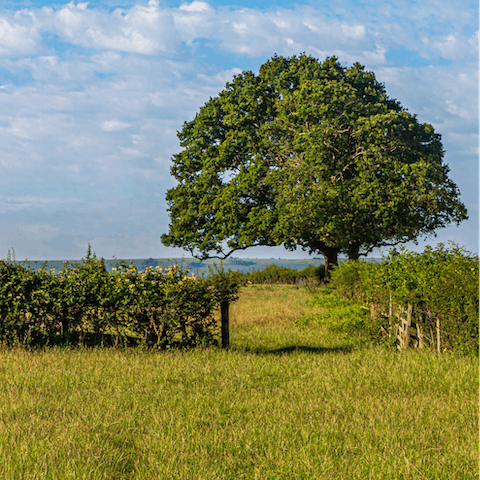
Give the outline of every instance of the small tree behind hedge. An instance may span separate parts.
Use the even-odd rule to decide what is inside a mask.
[[[242,282],[246,283],[248,282],[256,284],[296,284],[304,282],[321,283],[325,276],[325,266],[323,265],[317,267],[311,266],[311,265],[301,270],[269,264],[261,270],[254,271],[241,274],[240,278]]]

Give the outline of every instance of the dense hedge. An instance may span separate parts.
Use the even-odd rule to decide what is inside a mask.
[[[269,264],[261,270],[254,271],[241,274],[240,278],[243,283],[264,284],[297,284],[302,283],[306,284],[315,283],[319,283],[323,280],[325,273],[324,265],[317,267],[309,266],[301,270]]]
[[[399,252],[394,249],[379,263],[363,261],[342,263],[332,274],[331,282],[343,298],[354,299],[370,305],[372,319],[384,336],[393,338],[395,334],[395,323],[390,316],[392,307],[405,309],[408,303],[412,305],[415,323],[419,325],[431,347],[436,348],[438,344],[437,329],[440,336],[441,350],[453,350],[478,353],[479,314],[479,264],[477,256],[452,243],[448,249],[441,243],[435,248],[427,247],[423,253],[409,252],[403,249]]]
[[[191,275],[179,266],[173,266],[166,269],[148,267],[143,271],[137,270],[135,266],[122,263],[110,272],[106,269],[104,260],[92,255],[89,247],[86,258],[78,263],[66,263],[61,271],[42,269],[36,271],[23,264],[10,259],[0,261],[0,342],[10,345],[93,344],[144,344],[150,347],[166,348],[218,343],[220,328],[214,314],[222,302],[235,300],[239,285],[238,276],[218,269],[205,278]]]

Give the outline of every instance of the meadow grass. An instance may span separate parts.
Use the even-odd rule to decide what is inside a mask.
[[[186,351],[155,352],[138,349],[53,349],[30,352],[19,349],[0,350],[0,476],[1,480],[34,479],[378,479],[472,479],[478,477],[478,358],[416,351],[403,352],[369,345],[361,336],[348,336],[330,331],[326,325],[302,326],[294,322],[300,315],[314,313],[309,289],[281,285],[277,286],[250,286],[242,289],[239,301],[231,307],[231,347],[228,351],[212,348]]]

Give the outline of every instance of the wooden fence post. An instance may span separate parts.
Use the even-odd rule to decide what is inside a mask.
[[[401,316],[401,309],[399,306],[398,321],[399,321],[397,329],[397,338],[400,344],[396,346],[400,350],[408,349],[410,341],[410,331],[412,324],[412,312],[413,308],[412,304],[408,304],[406,313],[408,314],[406,319]]]
[[[421,315],[419,315],[417,323],[417,330],[418,344],[418,348],[421,349],[425,348],[425,336],[422,331],[420,325],[421,324],[423,320],[423,316]]]
[[[228,300],[221,302],[221,334],[222,348],[229,348],[229,304]]]
[[[440,321],[438,317],[436,319],[436,327],[437,345],[437,352],[440,353],[441,351],[441,346],[440,327]]]
[[[407,306],[407,317],[406,336],[406,345],[405,349],[409,347],[410,339],[410,332],[412,325],[412,312],[413,308],[412,304],[409,303]]]

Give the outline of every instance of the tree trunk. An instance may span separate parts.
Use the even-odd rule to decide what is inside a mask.
[[[323,246],[321,249],[323,255],[325,259],[325,278],[329,278],[331,271],[334,266],[338,265],[338,258],[339,248]]]
[[[317,251],[321,253],[324,257],[325,261],[325,278],[329,278],[332,268],[338,264],[338,256],[340,249],[336,247],[331,247],[326,245],[322,242],[311,242],[310,247],[313,251]]]
[[[349,260],[352,261],[358,260],[359,256],[359,250],[360,246],[357,244],[352,244],[350,245],[349,246]]]

